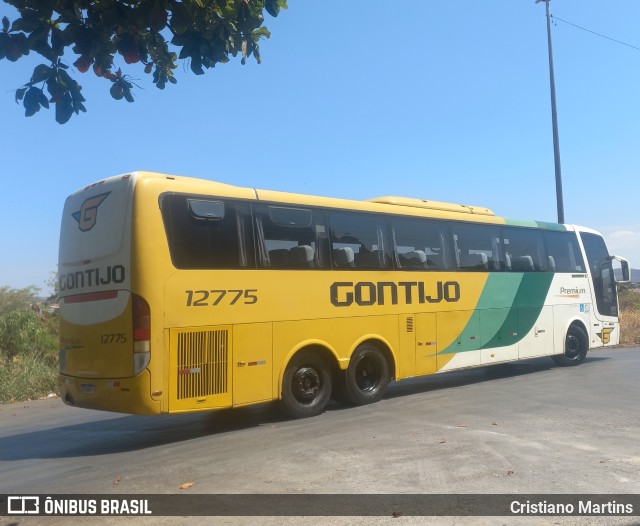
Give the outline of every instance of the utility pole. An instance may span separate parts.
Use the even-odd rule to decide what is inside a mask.
[[[550,73],[550,83],[552,114],[553,140],[554,152],[555,174],[556,190],[558,223],[564,223],[564,211],[560,159],[557,114],[556,103],[555,82],[553,62],[550,14],[549,4],[550,0],[536,0],[536,3],[543,2],[546,4],[547,32],[548,40],[549,67]]]

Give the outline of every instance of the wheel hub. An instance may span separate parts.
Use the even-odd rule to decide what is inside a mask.
[[[580,353],[580,342],[578,338],[573,335],[569,335],[567,338],[565,356],[569,359],[575,359]]]
[[[292,380],[292,389],[294,397],[301,402],[306,403],[312,402],[319,394],[321,390],[322,384],[320,376],[314,368],[310,367],[301,367],[294,373]]]
[[[358,363],[355,373],[355,378],[357,386],[363,391],[372,391],[378,384],[380,375],[376,365],[373,361],[365,358]]]

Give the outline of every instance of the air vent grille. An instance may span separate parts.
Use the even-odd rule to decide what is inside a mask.
[[[177,396],[179,400],[226,393],[228,389],[228,372],[229,335],[227,330],[213,330],[209,331],[202,331],[186,332],[178,334],[177,351],[178,362],[177,367]]]

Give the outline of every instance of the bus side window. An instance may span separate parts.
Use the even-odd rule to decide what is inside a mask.
[[[264,268],[301,269],[309,269],[328,268],[328,258],[326,252],[326,231],[323,223],[322,212],[306,208],[281,206],[255,205],[255,226],[257,240],[259,265]]]
[[[443,222],[419,219],[394,219],[391,222],[394,244],[396,263],[399,269],[406,270],[446,270],[452,268],[447,241],[449,237],[447,224]]]
[[[548,269],[557,272],[585,272],[585,268],[584,263],[577,240],[576,233],[570,232],[544,231],[543,235],[548,256],[549,261],[553,261],[556,269]]]
[[[459,270],[467,271],[476,271],[483,272],[503,270],[506,265],[502,253],[500,243],[500,233],[499,228],[492,225],[452,223],[453,237]]]
[[[517,227],[505,227],[503,230],[503,243],[506,260],[510,262],[511,270],[515,272],[528,272],[552,270],[551,266],[558,265],[554,258],[548,259],[545,253],[542,235],[541,231],[533,228]]]
[[[382,216],[372,214],[329,212],[331,249],[333,267],[337,269],[382,269],[391,268],[390,242],[388,241],[386,219]]]
[[[255,268],[255,261],[252,239],[250,207],[245,204],[227,200],[178,194],[166,194],[161,201],[161,209],[171,257],[174,267],[181,269],[222,269]]]

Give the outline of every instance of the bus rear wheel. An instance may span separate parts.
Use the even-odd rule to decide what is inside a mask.
[[[574,325],[569,328],[566,336],[564,353],[561,355],[552,356],[553,360],[559,365],[564,366],[574,366],[580,364],[585,360],[589,347],[589,341],[586,333],[581,327]]]
[[[344,403],[355,405],[364,405],[379,401],[386,392],[390,379],[390,371],[388,362],[382,352],[374,346],[369,344],[363,344],[354,351],[346,371],[339,373],[335,398]]]
[[[314,416],[322,412],[330,399],[332,390],[332,378],[330,368],[322,357],[315,353],[308,351],[302,351],[293,357],[286,368],[283,379],[282,397],[280,404],[282,411],[290,417],[299,418]]]

